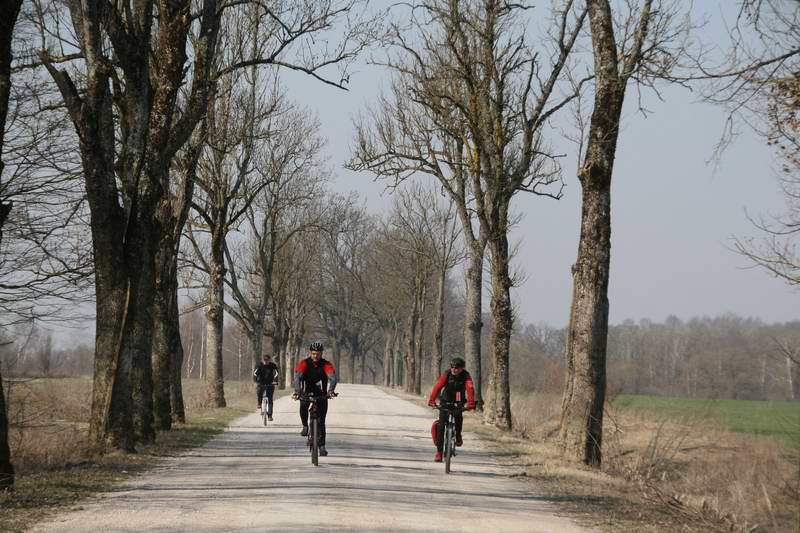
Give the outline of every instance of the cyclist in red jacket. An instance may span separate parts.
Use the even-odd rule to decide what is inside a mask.
[[[321,342],[311,342],[309,349],[309,357],[299,362],[296,367],[293,381],[294,391],[293,398],[298,399],[303,392],[320,398],[317,403],[319,426],[319,453],[323,456],[329,455],[326,449],[326,427],[325,423],[328,406],[327,399],[333,396],[337,381],[335,369],[330,362],[322,358],[323,346]],[[300,400],[300,414],[302,425],[301,435],[308,436],[308,422],[310,401]]]
[[[441,375],[431,391],[428,404],[436,407],[437,399],[441,394],[441,400],[447,402],[466,402],[466,410],[473,410],[475,406],[474,387],[472,378],[465,368],[465,360],[459,357],[453,357],[450,362],[450,370],[445,372]],[[444,428],[447,418],[447,411],[440,411],[440,417],[437,425],[436,442],[437,451],[435,457],[435,462],[441,462],[444,442]],[[456,446],[462,446],[462,438],[463,416],[459,411],[455,414],[456,428]]]

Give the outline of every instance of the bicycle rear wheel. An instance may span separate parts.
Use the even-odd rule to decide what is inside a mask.
[[[448,423],[445,427],[444,444],[444,452],[445,472],[450,474],[451,464],[451,459],[453,451],[453,429],[452,425]]]
[[[311,420],[310,436],[312,440],[311,449],[311,453],[312,463],[314,466],[318,466],[319,448],[319,439],[318,420],[315,418]]]

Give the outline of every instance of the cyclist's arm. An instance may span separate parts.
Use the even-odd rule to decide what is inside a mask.
[[[447,374],[445,371],[439,378],[432,390],[429,399],[429,404],[436,402],[437,397],[446,383]]]
[[[465,380],[465,385],[467,400],[467,409],[475,409],[475,399],[474,384],[471,376],[467,376]]]
[[[306,364],[305,360],[301,360],[297,365],[295,371],[293,382],[293,387],[296,394],[301,394],[301,378],[304,373],[306,369]]]
[[[258,365],[254,368],[253,375],[253,380],[256,382],[260,381],[259,380],[259,371],[260,365]]]
[[[327,376],[328,380],[328,392],[332,393],[335,389],[337,382],[337,378],[334,366],[330,362],[326,362],[324,367],[324,371]]]

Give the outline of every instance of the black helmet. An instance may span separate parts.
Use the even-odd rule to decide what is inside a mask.
[[[453,357],[450,361],[450,367],[453,368],[465,368],[466,364],[464,359],[460,357]]]
[[[309,351],[323,352],[324,348],[322,342],[316,341],[315,341],[311,343],[309,347]]]

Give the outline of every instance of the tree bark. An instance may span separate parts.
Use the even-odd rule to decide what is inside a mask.
[[[173,292],[177,292],[177,258],[173,252],[174,247],[171,236],[165,235],[159,245],[159,250],[156,260],[157,268],[156,289],[153,310],[154,326],[152,348],[154,421],[156,430],[170,430],[172,423],[171,394],[172,390],[171,383],[173,376],[172,366],[175,362],[172,350],[174,346],[173,339],[175,335],[172,312]]]
[[[208,407],[222,408],[226,406],[224,391],[223,360],[224,308],[224,282],[225,276],[224,253],[224,234],[216,227],[217,231],[212,234],[211,243],[211,252],[209,260],[209,283],[207,291],[206,326],[207,352],[205,380],[205,402]],[[226,213],[221,213],[218,217],[224,217]]]
[[[444,309],[444,301],[446,285],[446,270],[442,269],[439,273],[436,304],[436,317],[434,325],[432,353],[431,370],[431,375],[435,378],[441,374],[442,370],[443,348]]]
[[[422,386],[424,361],[423,360],[423,355],[425,316],[425,311],[427,295],[427,282],[423,281],[418,291],[419,304],[418,305],[418,321],[416,329],[415,350],[414,358],[416,374],[415,372],[414,393],[420,395]]]
[[[414,392],[416,372],[415,349],[416,330],[417,320],[417,301],[415,297],[412,308],[406,321],[406,326],[404,338],[405,340],[404,365],[404,377],[403,382],[405,391],[410,393]]]
[[[341,372],[340,366],[341,358],[341,343],[338,337],[334,336],[332,339],[332,350],[331,350],[334,368],[335,368],[337,373]]]
[[[465,356],[467,368],[473,379],[475,391],[476,410],[481,411],[483,406],[481,361],[482,299],[482,278],[484,254],[483,246],[476,244],[470,248],[466,276],[466,286],[464,332]]]
[[[492,256],[491,266],[492,284],[492,299],[491,303],[492,321],[493,371],[492,381],[493,389],[493,395],[491,423],[502,429],[511,430],[512,424],[510,401],[509,370],[509,359],[510,339],[513,325],[513,321],[510,289],[512,285],[509,273],[509,258],[507,232],[502,230],[489,244]],[[501,227],[506,225],[499,220],[494,227]]]
[[[800,400],[800,366],[792,359],[787,351],[785,357],[786,363],[788,387],[790,400],[795,401]]]
[[[595,98],[585,158],[578,174],[582,189],[581,230],[577,260],[573,268],[573,293],[566,350],[567,373],[562,406],[560,434],[564,458],[594,466],[601,465],[603,416],[606,387],[606,356],[609,304],[607,295],[610,265],[611,208],[611,183],[625,84],[619,73],[617,51],[610,6],[607,0],[589,0],[587,4],[591,27],[595,69]],[[645,24],[639,29],[646,33],[650,5],[645,5],[641,17]]]
[[[399,387],[404,385],[403,380],[404,375],[403,358],[403,349],[405,334],[401,329],[399,322],[396,326],[396,330],[395,343],[393,349],[394,366],[392,387]]]
[[[394,329],[387,325],[383,327],[384,340],[383,367],[383,384],[386,388],[392,385],[392,371],[393,363],[392,356],[393,358],[392,350],[394,342]]]
[[[0,9],[0,179],[3,175],[4,164],[2,160],[7,116],[11,85],[12,43],[13,32],[23,0],[3,0]],[[2,373],[0,368],[0,492],[14,487],[15,477],[8,440],[8,416],[2,382]],[[12,207],[11,202],[7,203],[0,203],[0,244],[2,241],[2,230]]]

